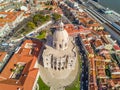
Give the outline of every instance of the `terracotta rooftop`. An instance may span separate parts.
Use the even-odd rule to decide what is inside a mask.
[[[90,83],[92,83],[96,85],[96,78],[95,67],[95,63],[93,58],[91,58],[90,61]]]
[[[93,54],[94,52],[90,45],[86,45],[85,47],[89,54]]]
[[[23,90],[32,90],[32,88],[34,84],[36,77],[38,73],[38,69],[34,67],[40,51],[42,44],[40,41],[34,40],[26,40],[21,46],[19,50],[18,48],[18,50],[12,57],[7,64],[3,70],[0,74],[0,77],[3,77],[1,78],[0,79],[0,90],[2,90],[4,87],[4,90],[18,90],[19,88]],[[14,73],[14,72],[11,71],[11,69],[13,70],[14,68],[14,71],[16,67],[17,69],[16,65],[24,65],[23,71],[21,73],[19,78],[12,78],[12,77]]]
[[[97,75],[100,79],[101,76],[101,78],[106,77],[105,69],[97,69]]]
[[[95,42],[95,46],[98,47],[102,46],[103,44],[101,40],[96,40]]]
[[[108,80],[109,85],[113,87],[115,86],[115,84],[113,80]]]
[[[2,17],[4,18],[0,18],[0,23],[13,22],[17,17],[18,16],[21,14],[21,11],[17,12],[0,12],[0,15],[4,16]]]
[[[88,27],[99,27],[101,25],[98,23],[94,23],[92,24],[88,24]]]
[[[85,45],[90,45],[90,42],[88,40],[84,40],[83,43]]]
[[[7,53],[8,52],[0,52],[0,62],[2,62],[5,57]]]
[[[69,35],[73,35],[81,33],[80,32],[85,30],[83,26],[77,27],[76,27],[72,24],[65,24],[64,28],[68,33]]]
[[[97,61],[101,61],[105,59],[101,56],[95,56],[95,60]]]
[[[5,24],[4,23],[0,23],[0,27],[3,27]]]
[[[89,33],[85,36],[88,38],[93,37],[93,34],[91,33]]]
[[[102,39],[103,43],[108,44],[110,44],[108,40],[105,36],[101,36],[101,41]]]
[[[114,47],[114,49],[118,51],[119,49],[120,51],[120,47],[116,44],[112,47]]]

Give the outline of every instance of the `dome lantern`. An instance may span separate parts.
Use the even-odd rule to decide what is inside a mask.
[[[59,30],[64,30],[64,25],[62,21],[61,20],[59,27],[60,27]]]

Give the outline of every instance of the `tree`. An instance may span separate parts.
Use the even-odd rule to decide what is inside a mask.
[[[36,15],[33,17],[33,23],[36,25],[42,24],[45,23],[45,22],[50,20],[51,19],[50,15],[46,15],[46,16],[43,14],[40,13]]]
[[[15,69],[11,69],[11,72],[15,73],[13,72],[17,71]]]
[[[35,15],[33,18],[34,25],[35,23],[37,25],[38,20],[39,22],[39,15]]]
[[[61,17],[61,15],[57,13],[53,13],[55,14],[52,14],[53,19],[56,21],[58,21]]]
[[[46,15],[46,17],[45,17],[47,21],[51,19],[50,16],[51,15]]]
[[[28,28],[33,29],[35,28],[35,24],[32,22],[28,22],[27,25]]]
[[[48,8],[45,8],[45,10],[48,10]]]
[[[39,17],[39,20],[41,24],[45,23],[46,21],[50,20],[50,16],[48,15],[45,16],[43,15]]]
[[[42,30],[44,31],[41,31],[37,37],[39,39],[45,39],[46,35],[46,30]]]
[[[49,10],[52,10],[54,8],[50,7]]]

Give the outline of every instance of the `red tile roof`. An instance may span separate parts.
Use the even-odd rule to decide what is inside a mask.
[[[85,47],[89,54],[93,54],[94,52],[91,46],[90,45],[86,45]]]
[[[0,90],[2,90],[4,87],[4,90],[17,90],[19,88],[23,89],[22,88],[24,89],[22,90],[32,90],[36,77],[38,73],[38,69],[34,68],[37,58],[41,48],[42,44],[40,41],[34,40],[26,40],[22,45],[19,51],[13,55],[11,59],[10,59],[8,63],[0,74]],[[9,77],[12,75],[11,69],[14,69],[15,68],[15,64],[21,63],[19,62],[24,63],[25,63],[25,66],[19,79],[13,79]]]
[[[100,40],[96,40],[95,42],[95,46],[98,47],[103,45],[102,41]]]
[[[5,57],[7,53],[8,52],[0,52],[0,62],[2,62]]]
[[[68,33],[70,35],[75,35],[80,33],[81,32],[87,30],[82,26],[76,27],[72,24],[65,24],[64,28]]]
[[[0,14],[5,15],[7,15],[5,17],[1,18],[0,19],[1,24],[2,23],[11,22],[15,21],[15,20],[17,17],[18,16],[21,14],[21,10],[20,12],[0,12]]]
[[[0,27],[3,27],[5,24],[6,23],[0,23]]]
[[[115,50],[120,50],[120,47],[116,44],[113,46]]]

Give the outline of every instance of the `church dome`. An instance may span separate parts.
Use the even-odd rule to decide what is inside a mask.
[[[68,34],[66,30],[61,31],[57,30],[56,30],[53,36],[54,41],[58,41],[62,42],[64,39],[64,41],[68,41]]]
[[[67,32],[68,31],[64,30],[64,25],[61,21],[60,25],[59,30],[56,30],[53,35],[53,47],[56,49],[63,50],[67,48],[68,44],[69,37]]]

